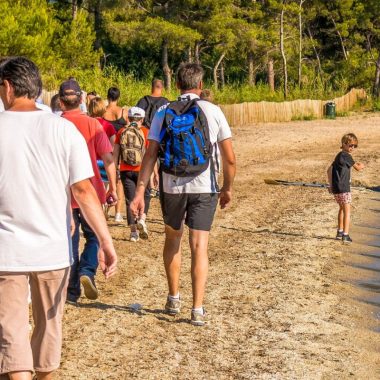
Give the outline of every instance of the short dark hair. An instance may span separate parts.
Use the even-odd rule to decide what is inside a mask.
[[[192,63],[186,63],[180,65],[177,71],[177,81],[178,85],[181,90],[186,90],[197,89],[200,83],[203,79],[204,74],[204,70],[200,64]]]
[[[112,87],[108,89],[107,98],[108,100],[113,101],[117,101],[120,97],[120,90],[116,87]]]
[[[81,103],[81,96],[75,95],[69,95],[61,96],[60,99],[63,103],[65,107],[66,110],[70,110],[77,109]]]
[[[50,104],[50,108],[51,108],[53,112],[60,111],[61,111],[60,102],[60,98],[59,94],[55,94],[51,99]]]
[[[11,57],[5,58],[0,61],[0,81],[1,85],[6,79],[10,83],[14,91],[14,95],[17,97],[26,97],[29,99],[35,99],[39,97],[42,91],[42,80],[38,68],[34,62],[24,57],[15,56],[17,57]]]
[[[164,86],[164,84],[162,80],[160,79],[154,78],[152,81],[152,89],[155,88],[163,88]]]

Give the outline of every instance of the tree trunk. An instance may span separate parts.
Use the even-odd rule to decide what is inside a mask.
[[[221,88],[224,88],[225,84],[225,75],[224,66],[224,62],[222,61],[220,65],[220,72],[221,84]]]
[[[374,97],[378,98],[379,96],[380,77],[380,53],[379,56],[376,62],[376,67],[375,78],[373,88],[373,93]]]
[[[75,20],[77,15],[78,7],[77,0],[72,0],[72,19]]]
[[[101,0],[96,0],[94,12],[94,25],[96,38],[95,39],[94,46],[95,50],[99,50],[101,47],[101,34],[102,24],[101,5]]]
[[[305,0],[300,0],[299,5],[299,51],[298,73],[298,87],[301,88],[302,78],[302,32],[302,7]]]
[[[331,19],[335,28],[335,29],[340,41],[343,54],[346,61],[348,60],[348,52],[346,50],[343,39],[341,35],[341,34],[337,28],[336,22],[335,21],[333,17],[331,17]]]
[[[188,63],[192,63],[193,61],[192,49],[190,45],[189,44],[187,51],[187,61]]]
[[[310,40],[311,41],[313,50],[317,60],[318,66],[318,70],[320,77],[320,78],[323,82],[323,72],[319,55],[316,49],[315,42],[314,44],[314,39],[311,32],[310,28],[308,27],[307,29]]]
[[[274,66],[274,62],[273,58],[269,58],[268,61],[267,70],[268,68],[268,82],[270,90],[274,92],[275,90],[275,77]]]
[[[284,93],[284,98],[287,99],[288,93],[288,81],[287,66],[287,62],[285,53],[284,42],[284,15],[285,11],[283,6],[281,11],[280,26],[280,48],[283,61],[283,65],[284,83],[283,91]]]
[[[162,44],[162,67],[164,78],[164,85],[166,90],[170,90],[171,86],[171,70],[168,63],[168,42],[165,38]]]
[[[218,88],[218,69],[221,63],[225,56],[225,52],[223,52],[215,65],[213,71],[214,82],[214,86],[217,91]]]
[[[254,60],[254,56],[252,52],[249,52],[248,55],[248,84],[251,86],[255,86],[255,79]]]
[[[195,58],[195,62],[196,64],[200,64],[200,43],[198,40],[195,44],[194,52]]]

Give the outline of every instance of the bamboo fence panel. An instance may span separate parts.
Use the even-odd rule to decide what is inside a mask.
[[[49,106],[50,106],[50,102],[52,97],[56,94],[57,94],[57,91],[50,91],[42,90],[42,94],[41,95],[43,103]]]
[[[253,102],[228,105],[220,105],[228,121],[231,126],[241,126],[254,123],[277,122],[287,122],[293,120],[307,118],[307,117],[320,119],[324,117],[325,104],[329,101],[304,99],[285,102]],[[358,100],[366,98],[366,92],[362,89],[353,89],[344,96],[333,99],[336,105],[336,112],[347,112],[355,105]]]
[[[258,102],[246,102],[237,104],[221,105],[220,106],[225,115],[227,120],[231,126],[242,126],[256,123],[277,122],[288,122],[292,120],[307,118],[307,117],[320,119],[324,117],[325,104],[329,101],[304,99],[285,102],[268,102],[264,101]],[[356,104],[359,99],[365,99],[367,95],[364,89],[353,89],[345,95],[331,100],[335,102],[337,112],[347,112]],[[42,98],[44,103],[50,106],[50,99],[58,92],[42,90]]]

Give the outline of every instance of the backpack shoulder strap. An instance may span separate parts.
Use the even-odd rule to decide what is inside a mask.
[[[147,96],[144,96],[144,98],[146,101],[148,105],[148,107],[152,105],[151,97],[149,95],[145,95]]]

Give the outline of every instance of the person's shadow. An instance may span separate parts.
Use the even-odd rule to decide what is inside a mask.
[[[190,319],[183,318],[179,318],[175,316],[171,316],[163,309],[151,309],[143,307],[141,304],[136,303],[125,306],[121,305],[116,305],[108,304],[97,301],[98,302],[86,303],[82,303],[78,302],[75,307],[90,309],[108,310],[109,309],[126,312],[140,316],[138,317],[143,317],[149,314],[154,315],[158,319],[170,323],[185,323],[190,324]]]

